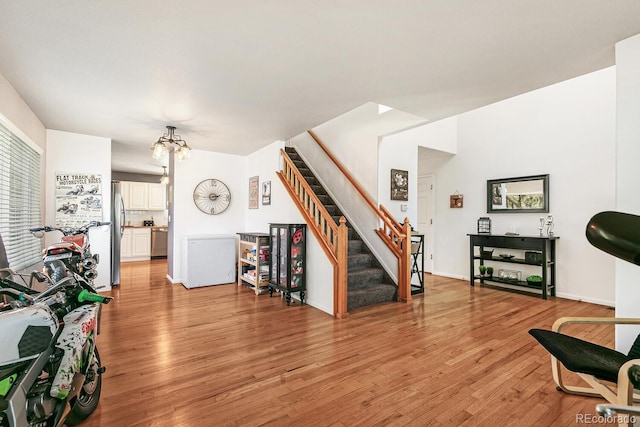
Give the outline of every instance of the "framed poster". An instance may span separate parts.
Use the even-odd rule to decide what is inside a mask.
[[[408,171],[405,170],[391,169],[391,200],[408,201]]]
[[[66,228],[67,227],[76,228],[85,224],[91,221],[102,221],[102,184],[101,175],[97,174],[75,173],[66,173],[56,172],[55,201],[55,207],[56,211],[55,220],[55,226]]]
[[[262,185],[262,204],[265,205],[270,205],[271,203],[271,181],[264,181]]]
[[[249,177],[249,209],[259,209],[259,201],[258,203],[259,197],[259,176]]]

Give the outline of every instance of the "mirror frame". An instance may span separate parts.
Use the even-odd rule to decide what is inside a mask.
[[[549,177],[548,173],[543,175],[537,175],[521,177],[487,180],[487,213],[549,213]],[[543,196],[544,208],[534,208],[530,209],[522,208],[493,208],[492,199],[493,194],[492,193],[493,185],[498,184],[514,182],[533,181],[536,180],[541,180],[543,184]]]

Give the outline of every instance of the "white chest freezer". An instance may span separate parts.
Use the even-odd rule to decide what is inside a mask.
[[[182,283],[187,288],[233,283],[236,279],[236,235],[195,235],[183,236],[181,242],[181,251]]]

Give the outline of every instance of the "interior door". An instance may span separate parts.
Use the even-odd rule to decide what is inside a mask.
[[[433,205],[434,186],[435,178],[433,175],[418,176],[418,225],[417,230],[425,236],[425,246],[424,250],[425,264],[425,272],[433,273],[433,267]]]

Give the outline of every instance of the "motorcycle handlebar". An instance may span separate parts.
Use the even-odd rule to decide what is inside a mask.
[[[40,232],[40,231],[44,232],[59,231],[66,235],[85,233],[92,227],[98,227],[102,226],[111,225],[111,221],[92,221],[77,228],[78,229],[69,228],[63,229],[65,228],[46,226],[31,228],[28,230],[32,233]]]
[[[89,292],[88,290],[84,289],[78,294],[77,298],[78,302],[82,303],[83,302],[95,302],[104,304],[108,304],[112,299],[112,298]]]

